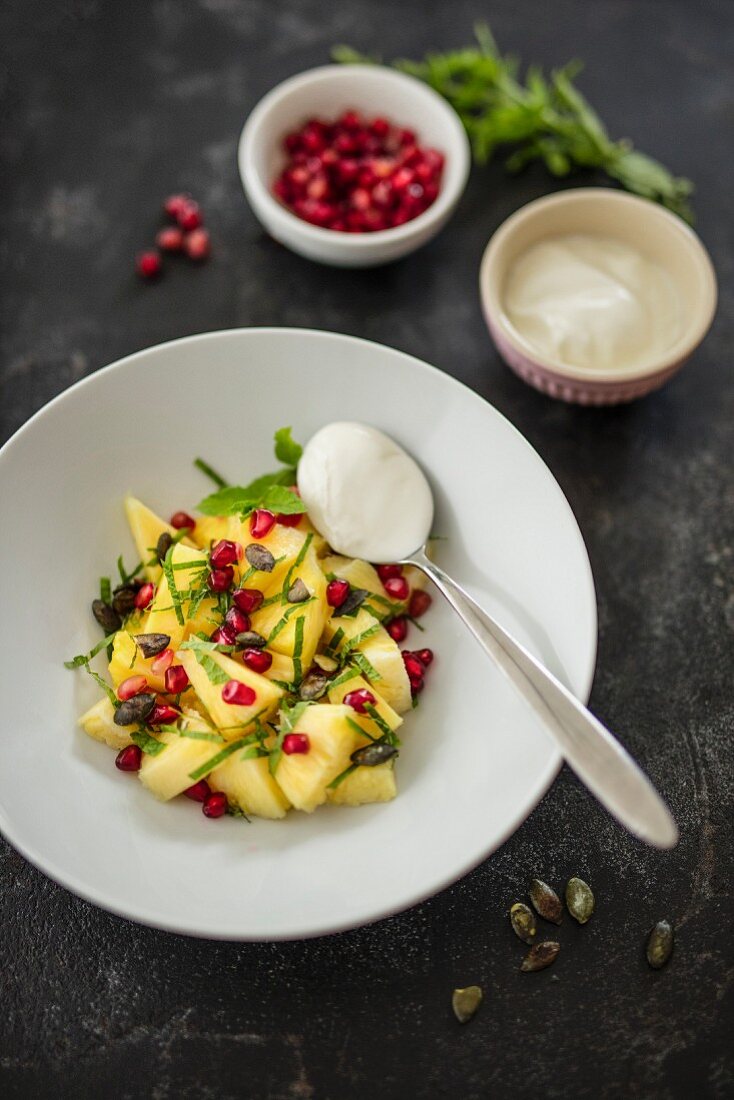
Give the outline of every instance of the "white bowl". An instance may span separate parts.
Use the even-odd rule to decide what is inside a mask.
[[[417,79],[385,67],[368,65],[328,65],[294,76],[272,89],[254,108],[243,129],[239,145],[238,160],[243,185],[252,209],[270,235],[282,244],[309,259],[336,266],[366,267],[393,261],[412,252],[434,237],[450,218],[465,187],[471,162],[467,135],[456,112],[436,92]],[[434,203],[416,218],[398,227],[370,233],[355,234],[320,228],[300,219],[272,195],[272,184],[286,160],[281,144],[285,135],[313,116],[334,118],[351,107],[369,116],[384,116],[395,124],[415,130],[420,143],[437,149],[446,156],[440,191]]]
[[[1,667],[4,768],[0,769],[0,827],[9,841],[49,876],[98,905],[144,923],[195,935],[236,939],[298,938],[356,926],[406,907],[441,889],[487,857],[521,823],[546,790],[559,766],[559,756],[526,704],[490,664],[447,606],[437,599],[420,635],[411,628],[409,646],[431,645],[437,655],[418,709],[406,717],[397,772],[399,795],[391,804],[292,813],[282,822],[205,819],[198,805],[183,798],[159,804],[133,775],[117,772],[112,749],[91,740],[75,726],[78,715],[101,695],[89,676],[64,669],[62,660],[89,650],[101,637],[89,611],[101,575],[109,575],[120,551],[130,566],[134,552],[123,514],[122,496],[131,490],[164,515],[194,505],[211,487],[191,461],[199,454],[234,480],[272,468],[272,432],[287,423],[302,442],[330,420],[358,417],[389,432],[415,455],[430,477],[436,496],[436,559],[466,585],[581,697],[587,698],[595,660],[596,624],[593,582],[581,534],[562,492],[539,457],[507,421],[474,393],[441,372],[394,350],[352,338],[305,330],[256,329],[205,334],[139,352],[73,386],[28,422],[0,452],[0,577],[6,640]]]

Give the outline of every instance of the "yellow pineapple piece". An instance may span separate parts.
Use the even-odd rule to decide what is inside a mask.
[[[144,572],[150,581],[157,583],[162,573],[162,567],[157,563],[147,564],[152,557],[160,535],[167,531],[173,538],[179,533],[134,496],[127,496],[124,503],[127,517],[139,556],[144,564]],[[189,546],[194,546],[190,539],[186,538],[181,542]]]
[[[344,699],[350,692],[362,689],[369,690],[375,698],[374,710],[393,732],[403,724],[403,719],[389,706],[373,683],[369,683],[363,676],[358,674],[328,690],[328,702],[335,704],[342,703]],[[351,718],[370,734],[372,738],[380,738],[385,732],[375,720],[367,713],[363,714],[352,710]],[[364,744],[370,739],[364,738]]]
[[[192,537],[198,547],[208,552],[212,543],[215,543],[222,539],[232,539],[237,537],[231,533],[239,524],[237,520],[230,517],[206,516],[198,516]]]
[[[204,664],[209,665],[215,678],[221,677],[221,682],[213,682],[205,667],[197,659],[197,655],[191,648],[178,651],[176,656],[186,670],[194,690],[214,722],[227,740],[235,740],[242,736],[243,730],[259,716],[263,721],[274,712],[283,693],[277,685],[228,656],[215,651],[203,653]],[[255,700],[247,706],[226,703],[222,697],[222,688],[229,679],[236,680],[252,688],[255,693]]]
[[[309,549],[303,561],[293,569],[290,579],[291,585],[298,579],[302,580],[314,600],[300,604],[281,603],[279,600],[251,614],[251,624],[253,629],[268,639],[268,648],[292,657],[296,666],[294,678],[299,679],[311,666],[324,626],[329,609],[326,599],[326,582],[313,550]],[[265,591],[266,600],[279,594],[284,584],[289,583],[286,577]],[[287,614],[285,626],[278,627]],[[273,636],[277,628],[277,635]]]
[[[132,635],[125,630],[117,631],[114,639],[112,657],[109,664],[109,673],[115,687],[129,677],[136,675],[144,675],[153,691],[160,692],[165,691],[164,674],[155,675],[151,668],[154,658],[145,658],[134,640]]]
[[[321,566],[325,574],[332,573],[339,578],[347,581],[354,587],[384,596],[385,595],[381,580],[374,567],[361,559],[354,559],[332,554],[321,559]]]
[[[201,632],[208,634],[215,628],[212,613],[217,601],[208,597],[203,600],[192,618],[188,618],[190,602],[183,600],[182,607],[185,624],[181,625],[174,609],[167,579],[163,576],[152,603],[142,632],[149,633],[165,633],[171,637],[170,648],[175,650],[186,637]],[[202,576],[201,568],[207,561],[207,554],[196,548],[187,547],[180,543],[173,547],[172,564],[196,563],[189,569],[175,569],[174,576],[176,587],[179,592],[187,591],[193,583],[197,585]]]
[[[272,819],[283,818],[290,807],[290,803],[271,774],[269,768],[269,760],[265,757],[242,759],[243,753],[238,751],[234,753],[219,766],[212,771],[209,778],[213,788],[224,792],[230,802],[247,814]],[[266,742],[267,748],[272,745],[274,738]]]
[[[327,790],[327,798],[330,803],[351,806],[390,801],[396,796],[397,791],[393,761],[389,760],[385,763],[372,767],[359,767],[342,781],[336,788]]]
[[[355,647],[362,653],[379,675],[379,680],[374,680],[381,695],[391,708],[400,714],[412,708],[412,699],[409,680],[399,648],[386,631],[368,611],[361,609],[355,617],[333,617],[325,624],[324,639],[327,644],[327,652],[343,652],[346,647]]]
[[[350,755],[358,746],[360,738],[348,721],[354,715],[352,709],[344,705],[324,704],[315,704],[306,708],[295,724],[292,732],[308,734],[310,745],[308,753],[287,755],[283,754],[278,762],[275,777],[281,789],[295,808],[310,813],[327,800],[327,785],[351,764]]]
[[[131,733],[138,728],[137,724],[124,727],[119,726],[114,723],[114,709],[109,697],[105,696],[79,718],[78,724],[90,737],[105,744],[114,749],[119,750],[131,743]]]
[[[276,562],[274,569],[270,572],[260,571],[251,571],[246,558],[240,563],[238,581],[248,588],[253,588],[263,592],[271,592],[280,589],[289,570],[302,549],[307,536],[298,528],[292,528],[276,523],[266,537],[254,539],[250,531],[250,520],[240,521],[236,516],[232,522],[230,538],[238,542],[245,548],[252,544],[264,547],[271,553]]]
[[[195,782],[190,775],[223,749],[224,743],[214,730],[194,712],[189,710],[179,722],[180,732],[161,732],[156,738],[167,746],[156,755],[143,754],[139,777],[144,786],[159,799],[166,801],[181,793]],[[199,738],[185,735],[200,733],[206,736]]]
[[[266,678],[278,683],[290,685],[294,683],[295,679],[295,672],[293,658],[273,650],[268,650],[273,658],[271,667],[263,674]]]

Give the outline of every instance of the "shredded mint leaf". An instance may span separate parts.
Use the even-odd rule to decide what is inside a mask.
[[[190,729],[175,730],[183,737],[190,739],[210,742],[220,744],[224,743],[224,738],[215,733],[206,731]]]
[[[156,738],[143,729],[139,729],[131,734],[131,740],[135,744],[147,755],[156,756],[167,747],[166,743]]]
[[[108,577],[102,577],[100,580],[100,599],[105,603],[110,604],[112,595],[111,586],[111,579]]]
[[[350,764],[345,770],[338,775],[327,785],[327,789],[335,789],[350,775],[357,769],[358,765],[354,764]]]
[[[192,783],[196,782],[222,763],[230,756],[241,748],[245,748],[256,740],[256,734],[251,734],[229,743],[218,753],[203,764],[189,775]]]
[[[303,447],[292,439],[291,431],[291,427],[285,427],[276,431],[274,436],[275,442],[275,454],[277,459],[285,465],[294,467],[298,464],[303,452]]]
[[[360,650],[355,650],[349,654],[349,659],[359,670],[361,674],[373,683],[382,679],[381,675],[374,667],[365,655]]]
[[[182,626],[186,625],[182,605],[181,594],[177,588],[174,574],[172,556],[174,546],[171,544],[162,564],[163,572],[165,576],[178,622]]]
[[[69,660],[64,662],[64,667],[68,669],[75,669],[88,664],[101,651],[114,642],[117,632],[114,632],[106,637],[96,644],[88,654],[84,655],[78,655]]]
[[[225,488],[228,484],[224,478],[219,474],[201,458],[197,457],[194,461],[194,465],[220,488]]]

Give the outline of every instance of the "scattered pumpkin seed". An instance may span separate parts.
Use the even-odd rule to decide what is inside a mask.
[[[671,925],[666,919],[657,922],[651,931],[647,942],[646,955],[649,965],[654,969],[660,969],[667,963],[672,953],[674,944],[674,933]]]
[[[546,968],[554,962],[560,951],[560,944],[555,941],[543,941],[533,945],[523,960],[520,967],[521,972],[535,972]]]
[[[164,651],[168,646],[171,640],[170,636],[164,633],[146,633],[134,635],[134,640],[142,652],[145,658],[151,658]]]
[[[398,749],[394,746],[383,743],[372,743],[356,750],[351,754],[350,759],[353,763],[359,766],[374,767],[384,763],[393,757],[398,754]]]
[[[516,935],[525,943],[531,944],[536,934],[536,926],[534,916],[531,909],[523,903],[517,902],[511,907],[510,914],[511,925]]]
[[[275,559],[271,552],[265,547],[257,543],[251,543],[245,549],[245,556],[249,564],[258,571],[268,572],[272,572],[275,564]]]
[[[529,893],[532,904],[538,914],[545,919],[558,925],[562,923],[563,910],[560,899],[554,890],[546,883],[536,878],[532,880]]]
[[[238,634],[235,639],[238,647],[245,648],[254,648],[261,649],[265,647],[267,643],[266,638],[262,635],[255,631],[250,630]]]
[[[352,588],[343,603],[333,611],[332,618],[350,615],[356,611],[370,594],[367,590]]]
[[[314,657],[314,663],[323,671],[328,673],[335,672],[339,667],[338,661],[324,654],[316,654]]]
[[[321,673],[312,671],[308,673],[301,683],[299,690],[299,698],[306,701],[314,701],[324,696],[328,689],[329,679]]]
[[[288,590],[287,595],[288,602],[293,603],[301,603],[309,599],[311,594],[301,578],[297,578]]]
[[[462,1024],[467,1023],[476,1013],[483,1000],[483,993],[481,987],[473,985],[468,987],[455,989],[452,996],[452,1007],[457,1020]]]
[[[144,722],[156,705],[156,699],[153,694],[141,693],[121,703],[115,710],[114,717],[114,723],[121,726],[125,726],[140,722]]]
[[[594,912],[595,900],[593,893],[586,882],[577,877],[572,877],[567,884],[565,894],[566,905],[571,916],[580,924],[585,924]]]
[[[121,629],[122,623],[120,616],[111,605],[99,599],[95,599],[92,603],[92,611],[95,619],[104,631],[106,635],[112,634]]]
[[[135,601],[138,589],[137,587],[131,584],[126,584],[116,587],[113,593],[112,606],[115,611],[123,618],[135,610]]]
[[[156,555],[160,563],[163,563],[169,550],[173,543],[172,537],[168,531],[163,531],[159,537],[156,547]]]

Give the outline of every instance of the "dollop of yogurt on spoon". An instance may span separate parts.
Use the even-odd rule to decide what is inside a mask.
[[[433,518],[433,499],[430,487],[420,467],[395,441],[374,427],[355,422],[333,422],[320,429],[306,445],[298,466],[298,488],[312,523],[338,553],[378,563],[391,562],[407,557],[422,546],[429,535]]]

